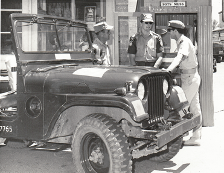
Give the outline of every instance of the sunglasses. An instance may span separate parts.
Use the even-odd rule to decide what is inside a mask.
[[[150,25],[154,23],[152,22],[144,22],[145,24],[150,24]],[[142,22],[142,23],[143,23],[143,22]]]
[[[103,29],[105,30],[100,31],[103,32],[105,34],[111,34],[111,31],[109,30]]]
[[[175,29],[167,29],[168,32],[170,32],[174,30]]]

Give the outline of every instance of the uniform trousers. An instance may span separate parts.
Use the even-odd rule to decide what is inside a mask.
[[[190,108],[190,112],[195,116],[200,116],[200,121],[199,125],[194,128],[193,131],[193,136],[191,137],[199,138],[197,139],[201,138],[202,120],[202,116],[200,104],[199,99],[199,92],[198,92],[201,80],[201,79],[197,71],[195,73],[191,74],[181,74],[181,86],[184,92],[189,103],[189,105],[187,109]]]

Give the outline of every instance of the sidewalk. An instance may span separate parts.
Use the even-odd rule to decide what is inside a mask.
[[[181,173],[223,173],[224,171],[223,165],[224,163],[224,139],[223,135],[224,127],[223,123],[224,121],[224,111],[220,111],[220,112],[215,113],[214,118],[215,127],[203,127],[202,129],[202,133],[201,146],[198,147],[194,146],[184,146],[180,151],[172,160],[173,162],[177,164],[177,169],[174,168],[173,170],[176,170],[181,166],[185,163],[186,167]],[[190,160],[190,163],[186,163],[189,162]]]

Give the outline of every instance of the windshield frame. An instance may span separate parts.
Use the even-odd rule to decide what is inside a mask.
[[[90,34],[88,29],[87,24],[84,23],[79,21],[74,21],[70,19],[66,19],[64,18],[51,16],[43,15],[24,15],[24,17],[20,16],[24,14],[19,13],[16,16],[14,12],[11,17],[14,21],[15,22],[12,21],[14,29],[14,36],[16,39],[15,44],[16,42],[16,46],[17,50],[19,48],[21,52],[25,54],[29,53],[33,54],[37,53],[41,54],[62,53],[85,53],[82,51],[77,51],[72,50],[68,51],[69,50],[64,50],[62,46],[63,46],[59,37],[59,32],[68,28],[83,28],[83,31],[86,35],[86,40],[89,45],[87,52],[91,52],[92,44]],[[24,50],[22,47],[21,39],[19,39],[18,35],[19,33],[18,28],[19,28],[18,23],[22,23],[26,23],[24,26],[28,26],[36,24],[41,25],[48,25],[52,27],[56,37],[56,41],[58,44],[58,50],[53,52],[49,51],[38,51],[40,50],[34,51]],[[23,24],[19,27],[22,28]],[[20,31],[20,34],[22,34],[22,31]]]

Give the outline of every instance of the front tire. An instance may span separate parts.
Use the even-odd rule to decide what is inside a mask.
[[[103,114],[93,114],[86,117],[79,122],[73,136],[72,147],[73,160],[75,167],[76,172],[81,173],[127,173],[132,172],[132,164],[130,151],[126,136],[121,128],[115,120],[108,116]]]
[[[182,145],[183,141],[183,137],[181,137],[183,136],[179,137],[175,139],[167,144],[167,149],[158,153],[156,153],[150,156],[149,160],[159,162],[164,162],[168,161],[174,157],[179,151]]]

